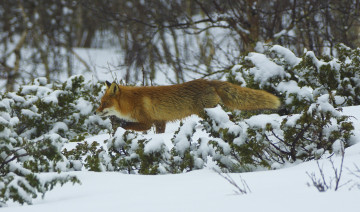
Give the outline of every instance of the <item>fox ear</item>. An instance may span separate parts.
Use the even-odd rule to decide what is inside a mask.
[[[110,88],[110,94],[115,94],[120,91],[120,90],[119,86],[115,83],[113,83],[111,84],[109,90]]]
[[[107,89],[109,89],[111,85],[112,84],[108,81],[105,82],[106,88]]]

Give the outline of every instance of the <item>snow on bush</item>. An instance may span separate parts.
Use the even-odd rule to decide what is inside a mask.
[[[319,59],[310,51],[305,53],[301,58],[297,58],[291,51],[283,47],[276,45],[268,48],[262,56],[262,61],[254,60],[254,53],[244,57],[242,63],[233,68],[228,77],[231,80],[255,89],[259,88],[267,90],[279,96],[282,101],[282,107],[279,112],[282,116],[277,118],[275,124],[272,118],[261,117],[258,122],[248,121],[254,118],[243,120],[237,123],[239,126],[246,125],[243,138],[241,145],[231,144],[238,138],[232,138],[227,140],[234,151],[232,158],[238,161],[238,165],[262,166],[275,168],[279,165],[298,160],[304,161],[319,157],[327,152],[333,152],[332,145],[336,142],[343,142],[346,147],[350,145],[349,140],[352,134],[353,127],[348,117],[341,115],[341,106],[348,106],[360,103],[359,96],[355,93],[360,91],[359,82],[360,71],[359,64],[359,50],[351,50],[341,45],[337,45],[337,50],[342,56],[338,58],[327,58]],[[242,118],[251,117],[254,112],[242,112]],[[255,123],[264,123],[262,126]],[[245,153],[250,150],[250,154]]]
[[[57,174],[64,171],[75,170],[78,168],[78,164],[72,162],[64,156],[62,151],[64,143],[70,140],[82,140],[85,135],[97,134],[102,131],[110,128],[110,121],[104,121],[100,118],[91,114],[98,103],[98,97],[101,93],[102,86],[88,82],[84,82],[83,76],[74,76],[62,84],[46,84],[46,80],[42,78],[37,79],[30,85],[23,86],[16,92],[2,94],[0,97],[0,141],[0,204],[4,205],[9,200],[31,204],[31,200],[36,197],[38,193],[46,194],[45,192],[52,189],[58,183],[63,184],[69,181],[78,182],[77,178],[69,175]],[[44,172],[53,172],[54,174],[44,179],[38,174]]]
[[[107,141],[107,146],[104,150],[98,145],[97,149],[92,150],[95,154],[85,156],[89,158],[96,156],[96,167],[85,163],[85,167],[94,167],[89,170],[98,170],[119,171],[127,173],[152,174],[167,173],[179,173],[205,167],[210,160],[226,171],[238,172],[249,171],[259,168],[279,168],[288,163],[316,159],[325,154],[336,153],[335,144],[342,143],[346,146],[350,145],[353,127],[348,117],[341,114],[341,106],[358,104],[359,98],[356,94],[359,89],[359,51],[349,49],[340,45],[336,48],[347,57],[317,59],[312,52],[307,52],[300,58],[296,57],[291,51],[283,47],[275,45],[266,49],[265,53],[251,53],[243,58],[240,64],[236,65],[228,74],[228,80],[253,88],[264,89],[276,94],[282,101],[282,108],[278,111],[262,111],[260,115],[254,112],[228,113],[220,106],[205,110],[206,116],[202,121],[198,122],[191,120],[181,124],[171,140],[173,146],[167,146],[162,138],[145,136],[140,133],[126,131],[119,127],[114,136]],[[196,133],[199,126],[204,131],[200,137]],[[344,82],[348,86],[343,88]],[[279,114],[270,114],[275,112]]]
[[[127,173],[154,174],[165,173],[164,166],[169,156],[169,151],[162,139],[155,140],[156,138],[149,139],[145,139],[141,134],[133,132],[127,131],[119,127],[116,132],[114,137],[107,140],[108,153],[110,157],[110,161],[104,161],[106,167],[111,167],[107,170],[114,171],[119,171]]]

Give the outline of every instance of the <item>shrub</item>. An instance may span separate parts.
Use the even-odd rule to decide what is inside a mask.
[[[219,123],[215,124],[218,115],[212,115],[207,112],[209,116],[204,122],[205,128],[213,137],[218,137],[230,145],[227,155],[223,145],[218,142],[211,142],[218,154],[223,155],[217,160],[219,165],[233,171],[246,170],[255,166],[262,166],[275,168],[282,164],[299,160],[305,161],[320,157],[327,152],[333,152],[332,145],[338,141],[347,146],[354,128],[348,117],[341,114],[341,106],[347,106],[357,102],[359,97],[353,92],[359,89],[359,69],[348,69],[358,63],[359,51],[350,50],[339,44],[338,52],[347,51],[347,57],[317,59],[312,51],[306,52],[301,59],[296,57],[291,51],[280,46],[272,46],[264,54],[252,53],[244,57],[241,64],[233,68],[228,77],[234,82],[256,89],[264,89],[274,93],[279,96],[283,104],[279,113],[283,116],[269,115],[253,116],[255,112],[242,112],[243,119],[235,123],[225,120],[230,123],[230,128]],[[343,88],[344,83],[348,86]],[[238,130],[234,130],[237,126]]]
[[[351,145],[349,141],[352,134],[353,126],[349,117],[342,115],[340,106],[355,104],[358,100],[358,96],[354,94],[359,90],[359,72],[358,65],[359,51],[349,49],[340,45],[336,48],[347,57],[317,59],[311,51],[305,53],[301,58],[297,57],[288,49],[276,45],[271,47],[264,53],[252,53],[243,57],[241,63],[235,66],[228,74],[228,79],[234,83],[257,89],[264,89],[277,95],[282,100],[282,108],[278,111],[261,111],[261,116],[254,112],[234,112],[231,116],[219,106],[211,109],[206,109],[206,118],[199,122],[189,121],[182,123],[171,139],[172,145],[167,146],[162,138],[155,136],[151,137],[118,128],[114,136],[107,140],[106,149],[89,150],[94,153],[89,157],[99,158],[90,161],[94,161],[94,167],[101,166],[96,170],[105,170],[144,174],[179,173],[203,168],[211,160],[215,161],[217,165],[226,171],[237,172],[251,171],[257,168],[278,168],[287,163],[317,159],[328,153],[335,153],[334,144],[341,142],[345,147]],[[199,124],[208,135],[198,138],[196,129]],[[93,165],[84,165],[89,168]],[[347,88],[342,87],[346,84]]]
[[[92,116],[93,111],[97,104],[99,95],[103,87],[97,83],[93,84],[89,82],[85,82],[83,76],[75,76],[61,84],[46,84],[46,79],[42,78],[37,79],[30,85],[21,86],[17,92],[5,93],[0,96],[0,153],[0,201],[2,206],[9,200],[31,204],[31,199],[36,197],[38,192],[44,195],[46,191],[50,190],[58,183],[63,184],[67,182],[79,182],[76,177],[64,174],[60,174],[60,172],[79,169],[79,163],[77,167],[63,155],[62,150],[64,144],[70,140],[82,141],[86,135],[91,135],[107,131],[110,127],[109,119],[104,121],[96,116]],[[39,174],[45,172],[53,172],[53,174],[43,179],[41,174]]]

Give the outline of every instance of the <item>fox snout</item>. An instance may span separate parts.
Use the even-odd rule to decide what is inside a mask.
[[[101,108],[97,109],[94,113],[94,114],[102,117],[106,117],[108,115],[108,111],[102,110],[99,109]]]

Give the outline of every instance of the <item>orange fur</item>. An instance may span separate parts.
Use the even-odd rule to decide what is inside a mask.
[[[153,86],[137,87],[123,86],[107,82],[107,90],[102,98],[100,107],[96,110],[96,114],[103,116],[114,115],[129,122],[123,128],[128,129],[142,131],[150,129],[152,125],[156,125],[157,133],[165,132],[165,128],[166,122],[182,119],[193,114],[201,116],[204,112],[204,108],[210,108],[214,107],[218,104],[223,104],[230,109],[247,110],[270,109],[275,109],[280,106],[280,102],[277,97],[263,90],[258,90],[242,87],[227,82],[212,80],[197,79],[186,83],[168,86]]]

